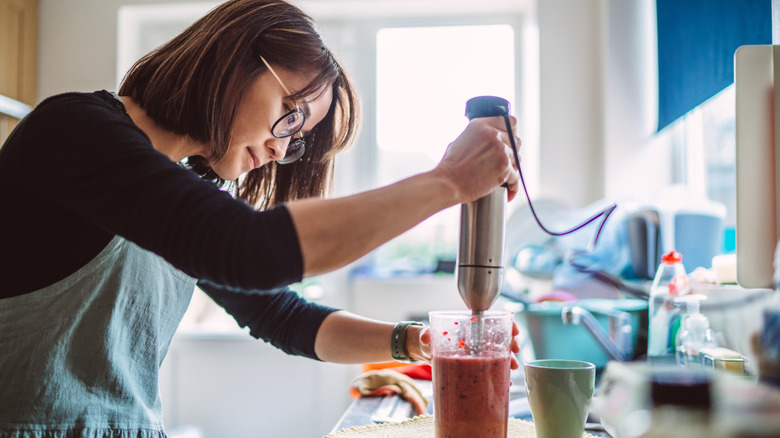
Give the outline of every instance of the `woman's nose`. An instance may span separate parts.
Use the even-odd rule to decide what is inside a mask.
[[[276,161],[280,160],[285,157],[286,153],[289,143],[289,138],[274,138],[271,140],[269,140],[268,147],[271,154],[272,160]]]

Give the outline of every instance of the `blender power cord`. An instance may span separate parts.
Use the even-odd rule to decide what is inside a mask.
[[[510,141],[515,161],[518,171],[523,189],[531,212],[536,222],[543,231],[552,236],[558,237],[570,234],[588,225],[600,217],[603,217],[591,243],[589,244],[587,252],[592,252],[595,248],[604,226],[611,213],[617,208],[617,204],[612,204],[594,215],[580,224],[568,230],[560,232],[551,231],[542,224],[534,208],[524,180],[522,169],[521,169],[519,156],[508,112],[504,112],[503,116]]]

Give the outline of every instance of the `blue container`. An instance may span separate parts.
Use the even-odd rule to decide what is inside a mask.
[[[631,317],[632,335],[632,347],[635,354],[646,350],[646,338],[648,305],[646,301],[635,299],[585,299],[572,302],[546,302],[527,305],[520,311],[516,312],[516,320],[527,329],[536,359],[553,359],[576,360],[590,362],[600,369],[611,359],[604,349],[582,325],[564,324],[561,314],[564,307],[578,306],[590,311],[607,334],[608,332],[608,318],[603,312],[617,310],[629,313]]]

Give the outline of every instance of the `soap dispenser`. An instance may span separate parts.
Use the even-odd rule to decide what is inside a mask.
[[[703,348],[714,348],[718,346],[712,332],[708,318],[704,315],[700,313],[700,300],[706,299],[706,296],[695,294],[677,298],[677,302],[683,302],[686,312],[682,320],[681,329],[677,337],[676,346],[676,359],[678,364],[685,366],[696,364],[700,364],[699,353]]]

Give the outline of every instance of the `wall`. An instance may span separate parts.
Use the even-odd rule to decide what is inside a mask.
[[[602,159],[604,134],[603,91],[602,79],[604,64],[604,51],[601,43],[603,2],[599,0],[578,1],[564,0],[544,0],[537,3],[539,26],[540,54],[540,144],[541,178],[539,190],[531,190],[544,196],[556,197],[576,207],[596,200],[602,196],[604,168]]]
[[[655,12],[653,0],[624,1],[620,0],[546,0],[538,2],[540,41],[541,180],[539,193],[563,200],[572,206],[579,207],[606,197],[613,200],[650,197],[659,187],[676,182],[673,170],[672,143],[668,133],[655,136],[655,97],[657,93],[656,52],[654,41]]]
[[[674,170],[674,154],[671,128],[659,134],[655,131],[657,123],[657,54],[655,42],[655,0],[636,0],[632,1],[610,0],[607,3],[605,32],[602,36],[607,53],[603,78],[605,102],[604,113],[604,145],[603,158],[604,180],[604,195],[617,199],[629,196],[636,198],[651,197],[660,186],[680,182]]]
[[[115,89],[114,78],[116,51],[116,18],[119,1],[113,0],[41,0],[39,7],[39,70],[38,97],[39,101],[51,95],[67,91],[89,91],[103,88]]]

